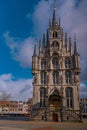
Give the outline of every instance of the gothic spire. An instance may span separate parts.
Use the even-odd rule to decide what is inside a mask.
[[[69,48],[71,51],[71,45],[72,45],[71,41],[71,37],[69,37]]]
[[[76,39],[76,35],[74,33],[74,54],[77,54],[77,50]]]
[[[69,46],[70,54],[72,54],[72,44],[71,37],[69,37]]]
[[[59,17],[59,26],[61,26],[61,21]]]
[[[49,27],[51,27],[51,20],[49,18]]]
[[[74,54],[77,55],[78,54],[77,49],[76,39],[76,35],[74,33]]]
[[[77,50],[76,38],[76,35],[74,33],[74,55],[79,55],[79,54]]]
[[[65,34],[65,42],[66,50],[68,50],[68,36],[66,32]]]
[[[65,33],[65,42],[67,45],[68,38],[67,33]]]
[[[38,55],[36,53],[36,43],[34,46],[34,51],[33,56],[34,56]]]
[[[47,33],[46,40],[47,46],[49,42],[49,30],[47,28]]]
[[[62,27],[61,31],[61,35],[62,47],[64,44],[64,31]]]
[[[43,45],[45,48],[45,34],[43,34]]]
[[[42,53],[43,51],[43,46],[42,39],[40,39],[39,42],[39,53]]]
[[[54,0],[54,6],[53,15],[52,24],[53,26],[58,25],[58,23],[56,19],[56,0]]]

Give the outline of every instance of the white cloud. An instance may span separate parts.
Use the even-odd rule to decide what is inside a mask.
[[[35,38],[29,37],[23,40],[19,38],[15,38],[11,36],[10,36],[9,32],[8,32],[4,33],[4,35],[5,41],[8,47],[9,47],[14,60],[18,61],[22,67],[29,67],[27,68],[31,67],[31,63],[33,51],[33,47],[36,41],[33,39]]]
[[[16,78],[11,75],[13,74],[3,74],[5,75],[1,75],[0,78],[0,92],[3,92],[4,91],[12,95],[12,100],[23,100],[28,101],[26,100],[30,97],[32,97],[32,79],[23,79],[13,80]]]

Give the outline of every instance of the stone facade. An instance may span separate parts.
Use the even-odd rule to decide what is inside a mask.
[[[45,107],[49,108],[58,109],[62,107],[71,108],[69,109],[79,110],[80,94],[79,90],[80,82],[79,73],[80,75],[80,56],[78,52],[77,53],[76,40],[76,36],[74,36],[74,50],[72,47],[72,41],[70,37],[68,39],[68,36],[66,32],[65,34],[61,25],[60,19],[58,20],[57,21],[56,14],[56,5],[54,4],[53,16],[52,20],[49,20],[49,27],[48,27],[46,35],[44,33],[43,38],[44,39],[39,41],[39,47],[37,47],[38,45],[35,45],[34,48],[34,53],[32,57],[32,72],[34,76],[33,81],[33,104],[34,108],[40,108]]]

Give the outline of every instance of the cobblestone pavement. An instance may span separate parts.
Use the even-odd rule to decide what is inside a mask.
[[[70,123],[66,122],[62,122],[64,123],[58,122],[53,123],[55,122],[39,122],[41,121],[36,122],[24,121],[4,121],[0,120],[0,130],[35,130],[37,128],[41,128],[41,130],[42,130],[43,127],[50,127],[51,128],[52,127],[58,130],[87,130],[87,120],[84,120],[83,123],[77,123],[71,122],[73,123],[69,122]],[[49,128],[48,130],[50,130]]]

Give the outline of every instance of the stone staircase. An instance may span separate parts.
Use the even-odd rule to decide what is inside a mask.
[[[66,108],[56,110],[54,111],[46,110],[46,108],[39,108],[41,109],[31,110],[30,119],[30,120],[34,120],[35,121],[36,120],[37,121],[41,120],[46,121],[54,121],[52,117],[52,116],[54,112],[56,116],[57,115],[58,120],[56,120],[60,122],[61,121],[65,121],[63,122],[67,121],[67,122],[71,121],[75,122],[73,121],[78,122],[82,122],[82,120],[81,115],[79,110],[65,109]]]
[[[45,108],[39,108],[41,109],[31,110],[30,119],[31,120],[45,120],[45,115],[46,111]]]
[[[76,122],[81,122],[82,120],[80,111],[78,110],[66,109],[67,110],[63,110],[63,120],[66,121],[76,121],[74,122],[78,121]]]

